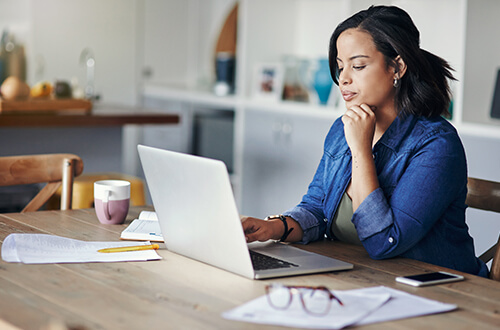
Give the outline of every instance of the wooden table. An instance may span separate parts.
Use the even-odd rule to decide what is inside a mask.
[[[262,326],[223,319],[221,313],[264,294],[264,287],[267,281],[253,281],[175,254],[168,251],[162,246],[158,253],[164,258],[160,261],[140,262],[32,265],[0,262],[0,327],[10,324],[23,329],[39,329],[50,324],[64,323],[68,326],[86,329],[136,329],[159,328],[182,329],[283,329],[282,327]],[[371,260],[363,248],[335,242],[320,242],[305,246],[306,249],[322,253],[354,264],[354,270],[333,273],[283,278],[275,281],[291,284],[325,285],[331,289],[344,290],[383,285],[424,297],[458,305],[458,310],[447,313],[369,325],[362,327],[368,329],[411,329],[415,328],[454,329],[491,329],[500,327],[500,283],[466,274],[466,281],[423,288],[415,288],[394,282],[396,276],[444,269],[429,264],[401,258],[379,261]],[[133,207],[130,212],[125,225],[100,225],[92,209],[65,211],[48,211],[20,214],[0,214],[0,242],[9,234],[16,232],[53,234],[83,240],[95,241],[118,240],[120,231],[145,208]]]

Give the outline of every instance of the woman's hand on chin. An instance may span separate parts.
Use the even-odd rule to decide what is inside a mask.
[[[375,129],[376,117],[374,112],[370,106],[366,104],[362,104],[360,105],[355,105],[350,107],[342,117],[342,121],[344,125],[344,131],[346,140],[353,154],[364,149],[368,148],[371,150]]]

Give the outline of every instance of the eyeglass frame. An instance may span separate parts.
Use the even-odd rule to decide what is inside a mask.
[[[273,286],[277,286],[277,284],[269,284],[265,287],[267,299],[271,307],[280,310],[285,310],[289,308],[292,302],[294,294],[298,292],[303,309],[308,313],[312,315],[323,316],[327,314],[330,309],[332,300],[336,300],[340,306],[344,306],[341,300],[330,291],[327,287],[323,286],[296,286],[280,285],[280,286],[289,290],[290,298],[286,306],[282,307],[276,306],[272,301],[270,297],[270,291]],[[324,313],[317,313],[310,310],[307,307],[303,297],[303,293],[299,289],[321,290],[327,292],[329,298],[328,303],[328,307],[326,308]]]

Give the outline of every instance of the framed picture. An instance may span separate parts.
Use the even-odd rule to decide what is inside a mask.
[[[282,90],[283,74],[282,67],[280,63],[263,63],[256,65],[255,69],[254,78],[254,83],[253,94],[254,98],[261,100],[273,100],[277,101],[281,99]]]

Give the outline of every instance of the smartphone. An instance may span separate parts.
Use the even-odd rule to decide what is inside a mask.
[[[441,272],[437,272],[427,273],[409,276],[400,277],[396,277],[396,281],[402,283],[409,285],[416,286],[425,286],[438,284],[459,281],[464,280],[464,277],[460,275],[439,271]]]

